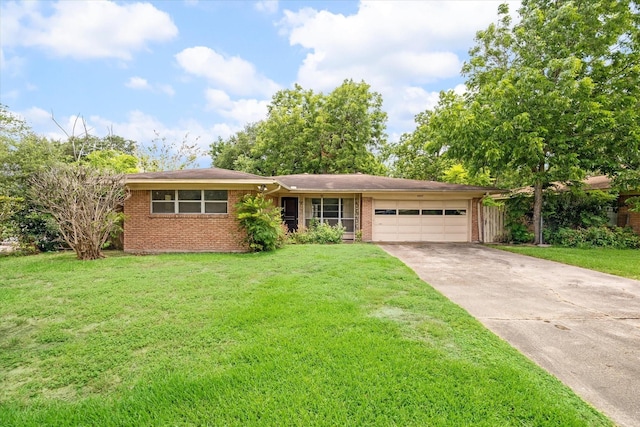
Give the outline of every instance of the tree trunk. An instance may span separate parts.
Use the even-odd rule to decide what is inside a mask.
[[[534,244],[537,245],[541,244],[543,242],[542,237],[542,227],[541,220],[542,216],[543,194],[543,186],[541,181],[536,180],[534,184],[534,199],[533,214],[534,236]]]

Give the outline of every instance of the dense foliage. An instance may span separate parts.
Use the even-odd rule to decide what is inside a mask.
[[[272,199],[267,199],[262,193],[255,195],[247,194],[235,205],[237,220],[241,228],[246,234],[246,242],[249,248],[255,252],[268,251],[273,251],[283,244],[285,237],[280,211],[273,203]]]
[[[542,213],[544,221],[544,237],[543,242],[561,246],[576,247],[605,247],[622,249],[639,247],[640,237],[630,229],[613,226],[609,226],[609,215],[615,205],[617,198],[617,193],[596,190],[586,191],[581,185],[574,185],[558,191],[555,187],[545,190],[545,200]],[[505,240],[515,243],[532,243],[534,235],[530,231],[532,227],[534,199],[530,194],[523,193],[512,196],[505,201],[506,209],[506,233]]]
[[[524,0],[518,11],[518,20],[514,25],[506,3],[499,8],[500,21],[477,33],[476,44],[470,51],[470,58],[462,70],[467,90],[465,94],[443,93],[437,106],[428,114],[427,128],[415,131],[421,142],[429,144],[427,153],[436,156],[431,166],[443,157],[457,160],[472,174],[490,171],[498,185],[517,186],[533,185],[534,189],[534,242],[541,242],[541,226],[543,189],[555,181],[581,180],[588,173],[606,173],[616,178],[618,186],[640,186],[640,87],[640,17],[636,1],[581,0],[557,2],[543,0]]]
[[[316,219],[312,219],[309,227],[295,232],[290,235],[290,239],[293,243],[306,244],[337,244],[342,243],[342,239],[346,228],[340,224],[333,226],[326,223],[323,223]]]
[[[23,205],[18,209],[14,211],[9,223],[11,237],[17,236],[19,244],[19,253],[29,254],[33,253],[55,251],[64,247],[64,242],[57,224],[51,215],[38,209],[35,202],[31,198],[28,205]]]
[[[545,191],[543,211],[545,238],[547,242],[551,236],[561,229],[566,228],[573,229],[605,226],[609,221],[609,212],[615,205],[617,198],[617,194],[598,190],[586,191],[578,186],[569,186],[567,191]]]
[[[489,185],[491,181],[487,170],[475,170],[471,171],[465,165],[463,160],[452,155],[448,148],[447,142],[440,135],[442,123],[450,120],[440,106],[436,106],[434,110],[420,113],[415,117],[416,128],[413,132],[403,134],[397,144],[388,146],[384,153],[386,158],[392,162],[391,172],[393,176],[401,178],[427,180],[473,185]],[[442,96],[457,97],[452,92]]]
[[[619,227],[593,226],[594,227],[573,229],[569,228],[561,228],[551,236],[550,244],[551,243],[567,247],[586,248],[599,247],[619,249],[640,249],[640,236],[634,233],[632,229]]]
[[[351,80],[346,80],[329,94],[317,93],[297,85],[292,89],[281,90],[274,95],[268,109],[268,116],[263,122],[247,125],[244,129],[226,140],[220,139],[212,144],[210,153],[215,166],[269,176],[302,173],[351,173],[358,172],[381,175],[386,171],[377,154],[387,144],[385,131],[387,115],[382,110],[382,99],[380,94],[371,91],[369,85],[364,82],[356,83]]]
[[[532,198],[525,194],[516,194],[505,201],[505,233],[504,240],[508,242],[517,243],[529,243],[533,241],[533,233],[529,232],[532,219]]]

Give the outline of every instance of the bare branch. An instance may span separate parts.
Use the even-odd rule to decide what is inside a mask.
[[[124,174],[111,175],[86,166],[75,164],[67,164],[45,170],[32,179],[32,195],[44,211],[52,215],[59,227],[63,239],[76,253],[78,259],[85,260],[95,259],[103,257],[101,250],[113,230],[118,228],[123,215],[119,210],[128,194],[124,184]]]

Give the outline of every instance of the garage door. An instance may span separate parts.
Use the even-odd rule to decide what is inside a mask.
[[[373,240],[390,242],[395,241],[463,242],[469,241],[469,222],[468,201],[464,200],[442,201],[408,201],[374,200],[373,225]]]

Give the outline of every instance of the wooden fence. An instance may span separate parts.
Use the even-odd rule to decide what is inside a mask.
[[[505,231],[505,206],[482,206],[482,228],[481,232],[482,236],[482,241],[485,243],[501,242],[504,237]]]

